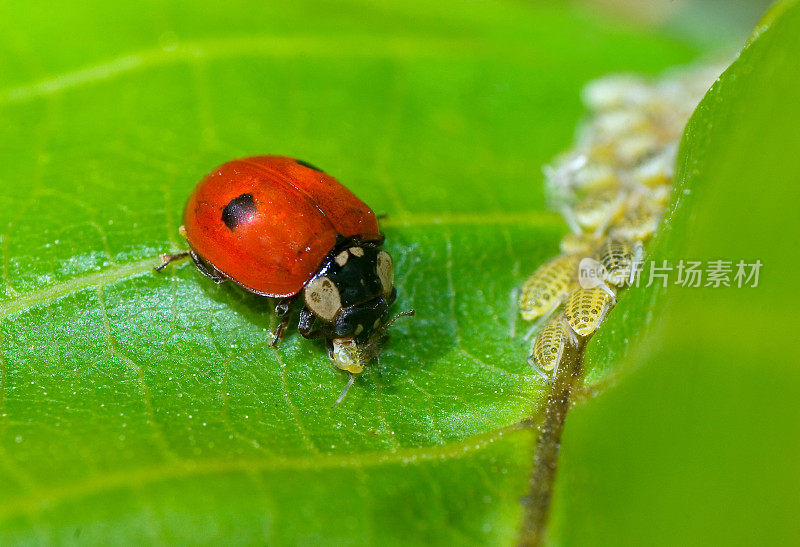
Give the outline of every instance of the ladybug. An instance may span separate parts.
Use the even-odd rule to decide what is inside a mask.
[[[309,163],[285,156],[265,155],[234,160],[217,167],[198,183],[187,202],[180,231],[190,247],[189,251],[163,255],[158,272],[175,260],[190,256],[200,271],[218,284],[229,280],[256,295],[279,299],[274,310],[281,320],[270,346],[276,347],[295,313],[299,311],[298,330],[304,338],[323,338],[334,366],[350,373],[350,379],[334,406],[342,400],[355,379],[379,353],[388,328],[398,317],[415,314],[412,309],[390,320],[389,309],[396,298],[393,259],[382,247],[384,239],[373,211],[336,179]]]

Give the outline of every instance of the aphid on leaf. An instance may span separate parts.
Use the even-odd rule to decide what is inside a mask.
[[[555,378],[567,345],[577,346],[578,340],[568,325],[564,316],[560,315],[551,319],[537,335],[532,345],[528,361],[534,370],[546,379]]]
[[[519,294],[519,305],[520,313],[525,320],[530,321],[540,320],[527,332],[525,339],[529,338],[541,325],[561,304],[570,291],[575,285],[577,277],[577,268],[581,258],[576,255],[561,255],[550,260],[538,268],[524,283]]]
[[[584,87],[582,95],[583,101],[590,109],[601,111],[622,108],[636,108],[652,102],[658,97],[653,86],[642,78],[632,75],[611,75],[592,81]]]
[[[571,199],[577,191],[586,191],[613,185],[618,183],[614,168],[605,162],[590,158],[584,154],[573,154],[560,157],[554,163],[543,168],[548,199],[554,209],[558,209],[557,205],[565,199]]]
[[[651,122],[646,112],[641,109],[616,109],[608,111],[599,112],[580,133],[579,144],[596,145],[603,145],[616,142],[633,135],[646,133]]]
[[[641,262],[643,251],[641,243],[632,243],[628,240],[611,238],[604,241],[597,250],[596,254],[605,272],[605,280],[617,287],[630,286],[634,281],[638,266]]]
[[[587,255],[599,244],[600,240],[594,237],[594,234],[584,233],[577,233],[569,231],[565,234],[560,243],[560,248],[563,253],[568,254],[576,254]]]
[[[615,143],[615,153],[618,164],[627,168],[640,164],[647,158],[657,156],[662,149],[663,143],[659,136],[655,134],[654,127],[621,139]]]
[[[626,212],[622,216],[611,225],[609,229],[609,236],[613,238],[634,241],[646,241],[652,237],[657,229],[661,218],[660,208],[651,207],[646,204],[642,204]]]
[[[598,236],[604,232],[608,225],[621,215],[626,205],[626,192],[619,187],[611,186],[590,192],[571,208],[562,211],[568,223],[574,232],[578,233],[588,230],[594,230],[594,235]]]
[[[647,202],[649,206],[660,211],[667,205],[671,196],[672,189],[671,184],[664,184],[653,187],[650,191],[647,197]]]
[[[632,176],[635,181],[648,187],[655,187],[661,185],[670,184],[674,177],[674,166],[677,154],[677,144],[673,142],[654,150],[650,154],[642,157],[632,171]]]
[[[574,332],[583,337],[588,337],[596,331],[614,302],[611,296],[600,287],[588,288],[579,288],[570,293],[565,305],[564,314],[568,323]]]

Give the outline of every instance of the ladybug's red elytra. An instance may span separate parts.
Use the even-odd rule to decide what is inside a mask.
[[[187,202],[180,231],[191,249],[186,252],[163,255],[159,271],[172,261],[190,256],[200,271],[218,283],[230,280],[249,292],[280,299],[274,311],[282,318],[271,345],[278,345],[295,311],[299,310],[298,331],[306,338],[324,338],[333,365],[350,373],[350,380],[336,403],[341,401],[356,377],[379,352],[389,326],[389,308],[396,298],[392,257],[381,248],[384,239],[373,211],[338,181],[315,166],[289,157],[266,155],[233,160],[216,168],[198,183]],[[413,315],[413,310],[400,315]]]

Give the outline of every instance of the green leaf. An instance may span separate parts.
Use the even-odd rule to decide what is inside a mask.
[[[568,6],[514,3],[330,3],[298,0],[269,4],[124,2],[52,5],[6,3],[0,25],[3,82],[0,91],[0,508],[0,542],[95,543],[235,541],[276,543],[512,543],[530,470],[534,433],[520,424],[546,393],[525,362],[525,349],[508,339],[508,292],[555,251],[565,225],[556,215],[544,211],[540,167],[570,142],[580,114],[579,89],[589,79],[616,70],[652,72],[692,59],[696,51],[679,43],[627,30]],[[396,259],[400,310],[415,307],[419,317],[397,324],[391,346],[336,409],[329,408],[347,379],[331,367],[323,348],[292,333],[278,350],[268,348],[272,303],[206,280],[187,264],[157,276],[152,270],[159,254],[183,247],[177,232],[182,206],[196,180],[216,165],[234,157],[268,152],[302,157],[335,174],[378,212],[386,212],[387,247]]]
[[[796,459],[800,446],[797,430],[800,375],[793,341],[798,327],[797,182],[799,178],[800,77],[797,71],[797,46],[800,33],[800,3],[794,0],[778,4],[758,26],[746,48],[706,96],[687,127],[679,158],[678,197],[653,257],[677,265],[680,260],[731,260],[735,273],[738,260],[763,263],[757,288],[685,288],[671,284],[666,291],[632,291],[603,328],[589,357],[597,376],[608,368],[602,361],[621,338],[630,337],[629,349],[607,393],[572,410],[564,433],[551,534],[554,543],[568,545],[592,542],[613,545],[667,544],[786,545],[800,542],[795,513],[800,482]],[[650,314],[650,328],[640,332]]]

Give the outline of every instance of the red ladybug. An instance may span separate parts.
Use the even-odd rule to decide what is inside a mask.
[[[218,283],[228,280],[255,294],[280,299],[274,310],[282,319],[271,345],[279,342],[295,311],[299,309],[298,331],[306,338],[324,337],[333,365],[350,373],[350,379],[338,402],[368,362],[378,354],[387,329],[393,321],[389,321],[389,308],[396,298],[392,257],[381,247],[384,240],[373,211],[333,177],[311,164],[287,157],[267,155],[234,160],[219,166],[198,183],[186,205],[180,231],[190,246],[190,251],[163,256],[159,271],[173,261],[190,255],[200,271]]]

